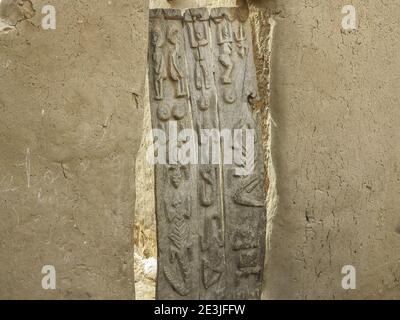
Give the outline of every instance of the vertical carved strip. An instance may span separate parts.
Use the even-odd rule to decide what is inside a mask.
[[[180,10],[150,10],[149,78],[150,84],[150,100],[153,129],[160,129],[165,133],[166,151],[166,164],[155,164],[155,180],[158,253],[157,299],[198,299],[198,275],[199,271],[198,250],[198,225],[196,201],[192,186],[195,182],[195,168],[189,164],[182,164],[171,146],[177,145],[180,147],[189,141],[185,140],[179,141],[178,134],[182,129],[192,128],[187,88],[187,75],[184,44],[182,16]],[[162,152],[161,148],[155,152]]]
[[[225,297],[225,281],[226,271],[223,232],[223,219],[221,205],[220,180],[220,166],[216,160],[216,164],[212,164],[212,155],[220,156],[220,150],[218,144],[213,144],[212,135],[218,132],[219,125],[216,96],[216,89],[213,77],[213,63],[209,22],[209,11],[205,8],[185,10],[184,19],[185,37],[189,79],[189,88],[191,95],[192,114],[194,126],[199,138],[198,142],[200,163],[197,167],[197,191],[200,238],[200,299],[221,299]],[[208,132],[211,137],[206,137]],[[215,137],[219,140],[218,133]],[[210,157],[206,158],[207,153]]]
[[[238,9],[229,8],[216,8],[211,10],[211,33],[213,41],[213,53],[215,68],[215,78],[218,95],[218,109],[221,129],[254,129],[254,155],[248,154],[249,149],[246,145],[235,152],[243,157],[235,157],[232,165],[224,164],[223,169],[224,192],[225,240],[227,267],[227,288],[229,288],[229,299],[260,299],[261,294],[262,276],[265,247],[265,193],[263,179],[264,175],[263,158],[261,154],[260,129],[259,123],[252,111],[249,101],[256,97],[256,78],[252,52],[251,33],[250,27],[245,18],[240,17]],[[236,168],[245,167],[251,171],[248,175],[238,175]],[[247,163],[242,160],[246,159]]]
[[[166,163],[155,166],[158,254],[157,299],[259,299],[261,294],[262,271],[265,247],[265,209],[264,172],[259,123],[251,108],[251,102],[256,96],[256,78],[252,50],[250,26],[237,9],[219,8],[211,10],[211,16],[206,8],[186,10],[183,18],[179,10],[151,10],[150,19],[149,73],[152,122],[153,129],[160,129],[164,132],[167,154]],[[179,161],[171,146],[185,147],[191,141],[185,138],[177,139],[178,131],[194,128],[198,135],[199,165],[185,164]],[[223,132],[231,136],[234,129],[254,130],[254,136],[243,144],[244,137],[233,135],[233,140],[239,142],[233,148],[235,156],[232,165],[221,163],[219,145],[220,133],[224,144],[224,157],[230,158],[228,150],[232,147]],[[246,174],[237,170],[246,168]],[[213,144],[212,136],[218,142]],[[208,130],[209,137],[203,131]],[[208,153],[212,158],[204,157]],[[157,152],[164,151],[160,147]]]

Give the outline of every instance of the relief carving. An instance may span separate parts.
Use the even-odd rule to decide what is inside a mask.
[[[225,255],[227,263],[226,283],[227,287],[227,295],[235,299],[243,297],[245,299],[252,298],[259,299],[265,246],[263,241],[265,232],[265,204],[264,175],[262,157],[258,152],[260,145],[257,135],[259,131],[259,122],[253,118],[251,103],[256,96],[256,75],[251,48],[252,48],[249,24],[246,17],[241,15],[238,9],[230,8],[213,8],[211,12],[211,34],[214,62],[217,67],[214,69],[216,79],[220,127],[232,130],[234,134],[234,160],[232,165],[224,165],[222,170],[224,191],[223,198],[224,211]],[[236,136],[236,129],[243,129],[243,135]],[[247,133],[251,134],[248,147]]]
[[[203,95],[202,94],[199,100],[197,100],[197,106],[200,111],[207,111],[210,107],[210,100],[206,97]]]
[[[157,116],[160,121],[164,122],[170,120],[171,116],[171,112],[170,108],[166,105],[162,104],[164,105],[159,105],[159,107],[157,109]]]
[[[209,166],[203,166],[199,171],[200,176],[199,189],[199,194],[200,204],[205,207],[209,207],[215,203],[216,191],[216,178],[217,172],[215,167]]]
[[[225,271],[224,260],[225,259],[224,252],[224,242],[222,236],[222,231],[220,218],[216,213],[215,215],[206,217],[204,224],[204,231],[201,243],[202,251],[205,252],[202,259],[203,271],[203,283],[205,288],[208,289],[219,282],[224,271]],[[220,287],[219,295],[221,294],[224,288]]]
[[[164,40],[164,36],[163,32],[160,27],[156,26],[152,32],[152,39],[151,37],[153,48],[153,54],[152,56],[154,72],[154,79],[155,99],[160,100],[164,99],[164,88],[163,83],[167,76],[164,55],[163,50]]]
[[[202,20],[200,15],[191,15],[190,10],[188,11],[185,18],[189,22],[188,25],[189,39],[191,48],[195,50],[195,58],[196,62],[195,69],[195,76],[194,76],[196,88],[200,91],[203,87],[203,83],[206,89],[209,89],[211,87],[210,78],[210,73],[208,69],[206,58],[209,42],[206,22]]]
[[[179,36],[179,30],[174,26],[169,26],[167,32],[167,38],[170,44],[172,44],[172,48],[169,50],[168,55],[169,71],[171,79],[176,82],[177,89],[176,96],[177,98],[186,96],[186,89],[184,70],[183,64],[184,65],[183,57],[181,53],[179,39],[178,34]]]
[[[258,300],[261,294],[261,290],[259,289],[243,289],[234,293],[232,298],[236,300]]]
[[[255,230],[250,229],[250,227],[245,227],[241,226],[236,229],[233,236],[233,249],[236,250],[251,249],[260,247],[259,246],[259,241],[256,234]]]
[[[159,264],[157,286],[157,299],[259,299],[263,269],[265,228],[264,223],[265,212],[262,156],[257,153],[260,142],[256,139],[254,157],[249,156],[245,147],[241,145],[235,150],[244,160],[234,161],[233,165],[213,164],[207,161],[197,165],[155,165],[156,189],[158,252]],[[252,116],[251,102],[256,96],[257,89],[249,24],[236,8],[217,8],[210,11],[205,8],[187,9],[183,14],[178,10],[150,10],[149,82],[153,128],[164,129],[169,143],[169,125],[175,121],[178,129],[196,129],[199,137],[198,145],[201,149],[213,147],[201,139],[200,129],[250,129],[257,131],[259,124]],[[236,167],[249,169],[249,175],[240,175],[235,172]],[[189,141],[177,141],[178,147]],[[167,159],[173,158],[167,149]]]
[[[192,167],[178,164],[172,165],[177,162],[176,153],[170,154],[171,150],[167,147],[166,158],[168,165],[160,164],[155,164],[155,191],[157,214],[158,259],[159,263],[157,289],[157,299],[194,299],[198,297],[199,275],[200,265],[199,250],[196,239],[197,217],[194,213],[196,204],[193,200],[197,194],[188,187],[194,183],[194,173]],[[179,132],[183,129],[192,129],[191,119],[188,115],[189,105],[187,85],[187,77],[184,34],[181,11],[175,10],[150,10],[150,35],[149,58],[150,104],[153,128],[162,129],[165,134],[166,144],[171,143],[169,134],[174,131]],[[178,147],[188,141],[177,141]]]
[[[208,289],[219,282],[221,278],[221,276],[225,269],[224,262],[224,246],[223,242],[218,237],[214,236],[210,239],[211,243],[208,249],[208,254],[203,257],[203,283],[205,288]]]
[[[242,179],[241,178],[240,186],[235,192],[233,198],[236,203],[243,206],[254,207],[264,207],[265,203],[264,196],[262,190],[262,185],[263,181],[258,177],[253,178],[251,177],[247,177]]]
[[[199,223],[201,227],[200,234],[201,280],[200,299],[222,299],[225,295],[226,288],[224,278],[226,270],[225,255],[225,247],[222,229],[222,218],[219,177],[220,165],[211,165],[208,159],[203,162],[203,157],[200,163],[208,163],[197,166],[197,183]],[[208,147],[207,142],[201,140],[201,129],[217,129],[219,125],[216,98],[216,89],[213,77],[214,69],[209,23],[209,11],[203,7],[196,9],[190,9],[185,12],[185,20],[189,75],[189,86],[191,93],[193,123],[195,124],[199,139],[199,148]]]
[[[236,230],[234,236],[234,240],[233,249],[239,252],[239,260],[237,264],[237,269],[235,273],[236,277],[235,282],[237,284],[240,278],[247,277],[251,275],[255,275],[258,277],[260,276],[262,269],[260,265],[260,252],[259,248],[260,246],[258,237],[254,230],[247,227],[241,227]]]
[[[242,118],[233,126],[237,130],[253,130],[254,135],[253,146],[247,146],[247,141],[243,135],[234,136],[236,141],[235,146],[242,148],[236,151],[240,156],[238,160],[235,156],[235,164],[238,168],[242,168],[246,167],[250,174],[245,176],[240,176],[234,175],[238,181],[236,190],[233,195],[233,199],[235,203],[242,206],[255,207],[265,207],[265,196],[263,188],[263,176],[259,176],[256,172],[260,172],[259,167],[260,165],[258,160],[259,158],[256,148],[254,148],[259,142],[254,127],[254,121],[245,122]],[[248,148],[252,148],[252,151]]]
[[[238,53],[239,55],[242,59],[246,57],[248,53],[248,47],[246,43],[246,36],[245,31],[242,24],[240,22],[238,31],[234,33],[234,36],[238,50]]]
[[[233,104],[236,100],[236,94],[234,90],[230,87],[225,87],[223,90],[223,98],[225,102],[229,104]]]
[[[157,109],[157,116],[160,121],[165,122],[169,120],[181,120],[185,117],[187,112],[185,106],[181,104],[173,105],[175,106],[171,107],[165,104],[161,104]]]
[[[231,77],[234,65],[231,55],[232,55],[232,44],[233,40],[232,35],[232,28],[230,22],[227,20],[225,15],[221,20],[217,19],[216,20],[218,23],[218,36],[219,34],[218,45],[220,46],[220,50],[219,61],[224,68],[225,68],[225,72],[222,76],[222,81],[224,84],[228,84],[232,83]]]
[[[165,212],[169,226],[169,265],[164,265],[164,273],[171,285],[181,296],[185,296],[189,294],[191,287],[190,281],[191,271],[190,267],[193,254],[192,244],[190,238],[190,229],[188,221],[191,217],[191,199],[182,185],[183,180],[188,180],[187,168],[183,166],[178,165],[172,166],[168,169],[169,185],[172,187],[166,195],[164,200]]]

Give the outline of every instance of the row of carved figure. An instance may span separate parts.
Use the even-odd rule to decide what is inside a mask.
[[[179,35],[180,30],[174,25],[169,25],[164,35],[163,29],[159,26],[154,27],[151,34],[151,43],[153,46],[152,60],[154,69],[154,78],[155,100],[164,100],[164,82],[168,76],[176,83],[176,98],[181,98],[187,96],[186,83],[185,61]],[[239,24],[237,31],[233,31],[231,22],[223,17],[213,20],[218,22],[218,38],[217,43],[220,48],[220,52],[218,60],[225,69],[225,71],[221,78],[222,84],[231,84],[234,65],[232,58],[233,50],[233,43],[236,43],[238,56],[242,58],[246,57],[249,49],[246,43],[246,35],[242,24]],[[198,90],[206,89],[210,89],[211,85],[211,73],[207,64],[208,47],[210,42],[207,29],[207,25],[208,21],[197,20],[194,15],[192,22],[187,24],[188,28],[188,36],[191,48],[195,50],[195,85]],[[235,101],[228,99],[229,104]],[[170,46],[165,46],[167,42]]]

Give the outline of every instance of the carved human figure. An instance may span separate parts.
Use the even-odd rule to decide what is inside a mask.
[[[218,45],[220,46],[220,50],[219,61],[225,69],[225,71],[222,77],[222,82],[225,84],[230,84],[232,81],[231,76],[233,69],[233,62],[231,57],[232,53],[232,35],[231,26],[229,22],[225,18],[218,24],[219,34],[219,38]]]
[[[164,42],[163,37],[163,33],[160,27],[156,25],[152,32],[152,36],[151,40],[153,47],[153,52],[152,56],[154,72],[154,77],[155,99],[158,100],[162,100],[164,97],[164,85],[163,83],[167,76],[166,72],[164,56],[163,49]]]
[[[200,111],[205,111],[209,109],[210,105],[210,99],[203,93],[197,101],[197,106]]]
[[[235,32],[234,34],[235,40],[237,44],[238,49],[238,53],[241,58],[244,58],[248,53],[248,47],[245,42],[246,40],[246,35],[242,24],[240,22],[238,32]]]
[[[191,203],[190,198],[182,184],[187,178],[187,168],[179,165],[168,167],[169,185],[173,187],[165,194],[164,203],[166,217],[169,224],[169,231],[168,235],[169,243],[169,260],[170,264],[164,266],[164,273],[171,285],[180,295],[185,296],[190,292],[190,276],[191,272],[190,265],[193,255],[193,251],[190,235],[190,227],[188,221],[191,216]]]
[[[169,26],[167,32],[167,38],[172,46],[168,53],[168,61],[169,67],[168,65],[169,72],[171,79],[177,83],[177,92],[176,97],[182,97],[186,96],[185,82],[185,78],[183,65],[182,61],[183,57],[180,50],[179,35],[179,30],[174,26]]]
[[[207,53],[207,47],[209,43],[207,36],[206,27],[203,21],[196,21],[196,17],[193,17],[193,23],[189,23],[189,36],[191,48],[195,49],[195,58],[196,62],[195,69],[195,85],[198,90],[202,89],[204,81],[205,88],[208,89],[211,87],[208,68],[206,59]]]

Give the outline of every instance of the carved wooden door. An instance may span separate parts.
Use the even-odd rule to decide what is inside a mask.
[[[263,160],[260,139],[260,128],[257,116],[252,110],[251,102],[258,94],[252,48],[251,29],[246,17],[236,8],[197,8],[188,10],[160,9],[150,11],[149,54],[149,79],[152,125],[158,145],[164,144],[165,148],[155,148],[156,202],[158,255],[157,299],[260,299],[264,261],[266,218]],[[179,157],[181,150],[193,150],[194,145],[197,150],[194,157]],[[213,139],[217,139],[218,150],[209,153]],[[160,161],[160,152],[164,152],[164,161]],[[247,130],[245,135],[235,133]],[[249,144],[253,147],[250,153]]]

